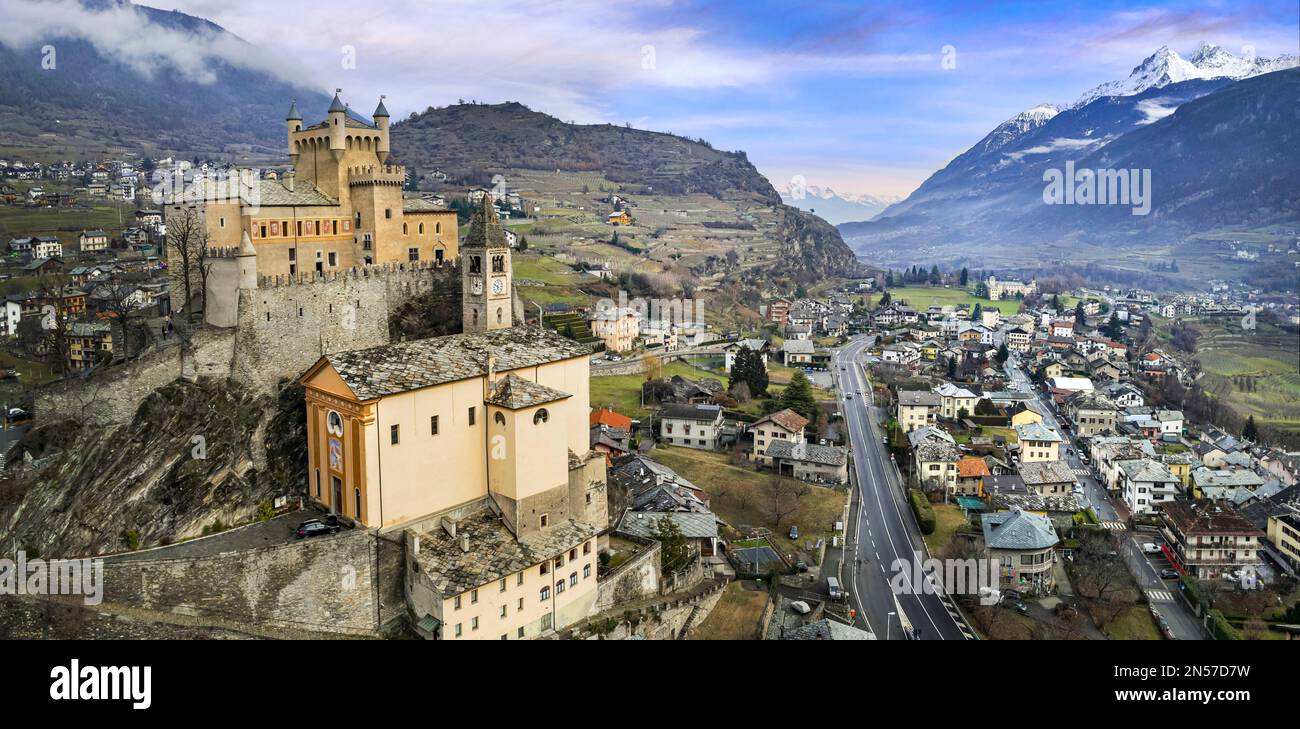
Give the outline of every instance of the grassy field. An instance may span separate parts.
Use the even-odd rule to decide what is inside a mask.
[[[687,640],[759,640],[762,616],[769,599],[768,593],[762,586],[750,581],[732,581],[724,590],[716,605],[706,618],[688,633]]]
[[[950,288],[919,286],[889,288],[892,301],[905,301],[914,309],[923,310],[932,305],[946,306],[950,305],[967,304],[972,308],[978,303],[984,308],[997,308],[1004,316],[1018,313],[1021,301],[1014,299],[995,301],[978,297],[960,288]],[[1078,297],[1067,295],[1061,295],[1062,302],[1067,307],[1072,307],[1078,302]],[[879,304],[879,296],[872,296],[873,304]]]
[[[61,233],[72,234],[59,236],[65,247],[76,238],[75,234],[83,230],[100,228],[111,231],[120,230],[126,225],[133,224],[131,217],[134,209],[123,202],[119,220],[119,210],[110,205],[100,205],[90,209],[74,208],[29,208],[12,205],[0,205],[0,235],[6,243],[10,238],[37,234],[48,235]]]
[[[733,527],[773,527],[772,520],[766,512],[764,488],[773,475],[731,465],[726,454],[676,447],[659,446],[653,452],[652,457],[670,467],[710,494],[713,512]],[[785,520],[770,540],[778,548],[788,553],[795,551],[796,545],[787,538],[789,525],[798,525],[800,532],[800,541],[820,537],[828,539],[833,533],[834,523],[842,518],[845,498],[842,493],[830,488],[808,484],[809,494],[799,497],[797,511]]]
[[[943,550],[951,541],[954,535],[959,528],[969,523],[958,505],[954,503],[948,504],[933,504],[936,521],[936,527],[934,532],[928,535],[924,535],[924,539],[932,555],[939,556]]]
[[[634,418],[639,418],[650,414],[651,410],[641,406],[640,392],[642,384],[646,381],[645,374],[638,373],[630,375],[594,376],[590,380],[590,400],[593,407],[612,406],[616,411]],[[663,365],[663,378],[669,378],[678,375],[695,380],[707,377],[718,379],[726,385],[726,375],[709,371],[680,360]]]
[[[1145,606],[1137,605],[1127,609],[1104,627],[1103,632],[1113,640],[1162,640],[1163,638],[1149,611]]]

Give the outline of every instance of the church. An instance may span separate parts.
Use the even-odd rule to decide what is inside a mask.
[[[600,539],[608,526],[605,460],[589,448],[589,348],[542,327],[516,326],[512,311],[511,252],[488,195],[477,204],[462,250],[463,332],[459,334],[323,355],[300,379],[307,394],[309,498],[358,526],[401,533],[406,544],[408,600],[421,635],[444,639],[512,639],[537,637],[587,616],[595,601]]]
[[[370,124],[355,117],[336,94],[324,120],[307,126],[294,103],[286,116],[287,150],[292,169],[278,178],[249,176],[236,185],[239,194],[206,194],[205,186],[228,188],[218,181],[199,179],[183,200],[168,203],[167,216],[183,215],[187,208],[197,209],[210,249],[237,249],[246,233],[257,251],[257,271],[264,276],[297,276],[326,273],[375,264],[455,260],[458,255],[458,230],[456,212],[422,199],[403,195],[407,169],[390,162],[389,115],[381,98]]]

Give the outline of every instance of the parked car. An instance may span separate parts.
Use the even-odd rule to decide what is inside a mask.
[[[295,536],[300,539],[329,534],[334,534],[341,530],[341,525],[337,523],[327,523],[319,519],[311,519],[301,523],[295,530]]]
[[[811,608],[805,601],[795,601],[790,604],[790,608],[794,611],[800,614],[806,615],[811,612]]]
[[[798,527],[796,526],[791,526],[789,532],[789,539],[794,540],[798,538],[799,534]]]
[[[1165,568],[1159,571],[1161,579],[1169,580],[1178,579],[1179,575],[1178,570],[1171,568]]]
[[[1158,545],[1154,543],[1147,542],[1142,545],[1142,549],[1144,553],[1149,554],[1157,554],[1161,551]]]

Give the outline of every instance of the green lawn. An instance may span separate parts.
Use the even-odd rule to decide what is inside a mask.
[[[651,457],[673,469],[710,494],[712,510],[733,527],[750,526],[773,528],[773,524],[764,507],[764,488],[773,474],[730,465],[727,454],[678,447],[658,446]],[[843,518],[844,494],[833,489],[809,484],[809,493],[799,498],[796,512],[782,522],[780,529],[775,529],[771,541],[775,547],[790,553],[796,546],[787,539],[789,526],[798,525],[800,532],[800,541],[818,537],[829,538],[833,533],[834,523]]]
[[[1140,604],[1127,609],[1103,628],[1103,632],[1113,640],[1162,640],[1163,638],[1148,608]]]
[[[944,504],[932,504],[936,519],[936,527],[934,532],[928,535],[924,535],[924,539],[932,555],[937,557],[942,554],[943,550],[951,541],[958,529],[969,523],[958,505],[954,503]]]
[[[18,236],[78,232],[87,229],[121,230],[125,225],[132,224],[130,217],[135,209],[123,202],[119,220],[119,210],[109,205],[98,205],[92,209],[71,208],[29,208],[12,205],[0,205],[0,234],[5,241]],[[65,246],[72,238],[64,238]]]
[[[641,386],[646,381],[645,374],[638,373],[633,375],[591,376],[590,381],[590,400],[592,407],[610,406],[619,413],[635,418],[646,417],[652,410],[641,406]],[[718,379],[726,385],[726,376],[702,369],[680,360],[665,365],[663,375],[665,379],[678,375],[695,380],[707,377]]]
[[[964,304],[968,304],[973,308],[978,303],[984,308],[996,308],[1005,315],[1018,313],[1021,302],[1014,299],[995,301],[977,297],[958,287],[950,288],[919,286],[889,288],[890,297],[894,301],[905,300],[911,307],[923,311],[933,304],[941,306]],[[1068,307],[1073,307],[1079,298],[1062,294],[1062,302]],[[873,303],[879,304],[879,296],[873,296]]]

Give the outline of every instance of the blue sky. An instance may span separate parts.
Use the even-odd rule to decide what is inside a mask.
[[[707,139],[721,149],[742,149],[779,189],[795,175],[839,191],[902,196],[999,123],[1040,102],[1069,103],[1100,82],[1121,78],[1163,44],[1189,56],[1203,39],[1240,55],[1248,45],[1261,57],[1296,52],[1300,11],[1295,0],[1224,2],[871,2],[744,2],[564,0],[391,0],[359,5],[351,0],[256,2],[249,0],[171,0],[163,5],[215,21],[259,47],[246,64],[265,64],[282,76],[324,89],[343,87],[346,100],[367,113],[381,92],[395,116],[464,99],[491,102],[516,100],[565,120],[620,123]],[[65,2],[46,3],[52,23],[70,23]],[[955,68],[943,67],[943,47],[952,46]],[[102,19],[87,23],[111,44]],[[350,47],[356,62],[349,68],[342,61]]]

